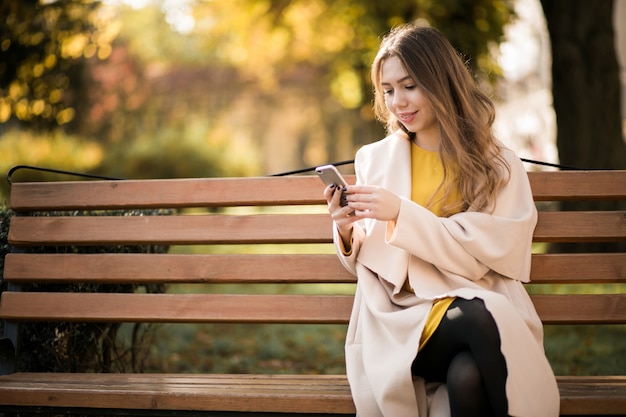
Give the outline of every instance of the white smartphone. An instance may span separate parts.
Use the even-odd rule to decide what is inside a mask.
[[[315,169],[317,174],[320,178],[327,186],[333,184],[339,189],[341,190],[348,185],[345,180],[334,165],[325,165],[324,166],[320,166]],[[348,204],[344,192],[342,191],[341,202],[341,206],[345,206]]]

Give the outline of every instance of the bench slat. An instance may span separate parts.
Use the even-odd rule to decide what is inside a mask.
[[[117,409],[121,403],[127,409],[156,410],[198,410],[252,412],[279,412],[351,414],[355,411],[348,384],[345,376],[253,375],[188,375],[166,374],[59,374],[21,373],[0,377],[0,403],[54,407],[103,408]]]
[[[544,172],[528,172],[532,190],[535,201],[551,201],[556,200],[560,201],[589,200],[622,200],[626,198],[626,170],[594,170],[592,171],[566,171]]]
[[[268,323],[348,323],[354,297],[345,295],[265,295],[201,294],[123,294],[101,293],[28,293],[4,292],[0,306],[0,315],[3,319],[13,321],[123,322],[198,323],[209,322]],[[587,295],[570,294],[566,295],[531,295],[541,320],[546,324],[622,324],[626,323],[626,294],[599,294]]]
[[[9,233],[9,243],[16,245],[62,245],[66,244],[87,245],[103,245],[126,244],[134,245],[167,244],[179,245],[194,244],[216,244],[295,243],[327,243],[331,241],[332,220],[328,214],[301,214],[284,216],[268,215],[201,215],[179,216],[113,216],[91,217],[12,217]]]
[[[533,237],[533,241],[538,242],[593,242],[626,241],[626,211],[595,211],[593,212],[539,212],[538,222]]]
[[[354,415],[355,410],[346,376],[340,375],[236,375],[132,374],[16,373],[11,375],[0,376],[0,404],[29,405],[38,407],[117,408],[122,402],[128,409],[145,410],[194,410],[258,412],[289,412],[347,414]],[[626,415],[626,376],[558,376],[557,381],[560,389],[562,415]]]
[[[23,283],[36,282],[149,283],[207,283],[212,282],[229,283],[354,283],[357,279],[345,269],[334,254],[253,254],[247,255],[233,254],[43,254],[6,254],[4,279],[9,282]]]
[[[109,293],[82,293],[4,292],[1,299],[0,316],[6,320],[97,322],[148,322],[171,323],[235,322],[240,323],[346,323],[352,307],[353,297],[337,295],[254,295],[216,294],[131,294]]]
[[[532,295],[531,297],[539,316],[544,324],[626,324],[626,294],[568,294],[566,295]]]
[[[172,179],[158,180],[94,181],[43,183],[12,183],[11,196],[11,206],[15,211],[50,210],[70,210],[148,208],[210,207],[288,205],[322,204],[324,184],[315,176],[301,177],[245,178]]]
[[[560,411],[561,415],[583,415],[587,416],[610,415],[626,415],[626,376],[558,376],[557,379],[559,385],[561,401],[561,406]]]
[[[259,178],[229,178],[102,181],[87,181],[44,183],[13,183],[11,193],[11,207],[17,211],[46,210],[103,209],[196,207],[253,205],[257,206],[303,204],[323,204],[321,193],[323,185],[316,176],[299,176],[293,177]],[[536,201],[569,200],[624,199],[626,195],[626,171],[565,171],[555,172],[527,173]],[[346,175],[348,183],[355,183],[354,175]]]
[[[326,214],[260,215],[206,215],[184,216],[124,216],[78,217],[12,217],[8,243],[15,245],[54,245],[75,244],[79,245],[116,244],[175,244],[260,243],[327,243],[332,241],[332,219]],[[534,240],[538,242],[594,242],[626,240],[626,212],[614,211],[610,212],[540,212]]]
[[[92,254],[7,254],[5,258],[4,281],[19,283],[40,282],[77,283],[81,282],[98,283],[305,283],[354,283],[357,279],[345,269],[334,254],[248,254]],[[626,283],[626,253],[592,254],[533,254],[531,276],[533,283]]]
[[[531,272],[532,283],[542,284],[551,283],[626,283],[626,253],[584,253],[582,254],[536,254],[532,255]]]

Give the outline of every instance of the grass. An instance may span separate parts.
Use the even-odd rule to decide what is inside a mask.
[[[152,344],[150,354],[144,366],[144,372],[223,373],[255,373],[278,374],[282,373],[333,374],[345,372],[344,355],[346,325],[204,324],[158,325],[154,334],[156,342]],[[565,325],[559,326],[545,326],[545,343],[546,354],[556,374],[561,375],[622,375],[626,373],[626,326]]]
[[[343,349],[346,325],[328,325],[218,324],[204,324],[202,325],[161,325],[157,330],[156,337],[159,342],[155,346],[150,359],[146,364],[146,372],[158,371],[198,373],[202,372],[219,373],[262,373],[271,374],[290,373],[313,374],[333,374],[345,372]]]
[[[626,375],[626,326],[622,325],[565,325],[557,326],[545,326],[545,342],[546,354],[556,374],[561,375]]]

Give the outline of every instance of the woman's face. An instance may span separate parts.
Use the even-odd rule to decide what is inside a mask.
[[[384,96],[387,109],[404,125],[407,130],[416,134],[417,144],[427,149],[436,150],[439,143],[439,131],[436,118],[432,107],[429,101],[417,84],[408,73],[397,56],[393,56],[384,60],[381,69],[381,86]]]

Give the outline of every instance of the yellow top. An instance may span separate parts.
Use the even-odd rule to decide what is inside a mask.
[[[425,207],[430,203],[436,203],[429,207],[430,211],[441,217],[444,204],[460,200],[461,197],[459,193],[454,193],[445,201],[437,201],[443,196],[443,186],[438,192],[436,196],[432,196],[444,179],[444,175],[443,166],[437,151],[432,151],[426,150],[412,143],[411,150],[411,170],[412,180],[411,200]]]
[[[443,167],[437,151],[426,150],[412,143],[411,150],[412,174],[412,187],[411,200],[425,207],[430,203],[434,203],[428,209],[436,215],[441,215],[445,201],[437,201],[439,197],[443,194],[443,188],[441,188],[435,197],[431,198],[443,180]],[[454,300],[453,296],[441,299],[435,300],[426,322],[419,344],[419,351],[425,345],[437,328],[450,305]],[[446,202],[452,201],[460,199],[460,194],[457,192],[450,197]],[[404,286],[407,291],[414,292],[407,279]]]

